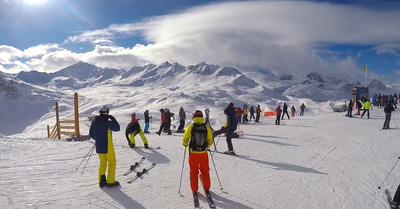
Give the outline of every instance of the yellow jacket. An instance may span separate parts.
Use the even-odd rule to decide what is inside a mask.
[[[188,146],[189,153],[203,153],[207,152],[207,149],[203,151],[195,151],[191,149],[188,145],[191,138],[191,131],[192,133],[193,124],[190,124],[186,129],[183,138],[183,144],[184,146]],[[207,131],[207,139],[208,147],[210,147],[214,142],[213,143],[213,138],[212,131],[209,125],[206,125]],[[197,117],[193,118],[193,123],[200,124],[203,124],[204,122],[204,118],[200,117]]]

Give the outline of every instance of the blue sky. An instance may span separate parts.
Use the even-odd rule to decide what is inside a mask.
[[[3,16],[0,20],[0,71],[11,73],[33,70],[50,73],[80,61],[87,62],[102,67],[120,68],[129,69],[134,66],[141,66],[148,63],[177,62],[184,65],[192,65],[204,61],[211,64],[229,63],[233,65],[258,65],[278,73],[301,74],[317,71],[340,77],[365,81],[362,66],[368,64],[368,76],[400,83],[400,1],[363,0],[349,1],[212,1],[200,0],[115,0],[0,0],[0,12]]]

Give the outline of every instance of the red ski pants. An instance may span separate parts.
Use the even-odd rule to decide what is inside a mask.
[[[203,185],[203,189],[205,190],[209,190],[211,185],[209,173],[209,166],[208,153],[206,152],[204,153],[191,153],[189,156],[190,176],[191,189],[192,191],[196,191],[198,190],[198,186],[199,172],[200,170],[200,177]]]

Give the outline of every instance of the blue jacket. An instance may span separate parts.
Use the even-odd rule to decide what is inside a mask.
[[[224,112],[227,116],[227,124],[228,132],[233,133],[235,131],[236,131],[238,123],[236,115],[234,110],[232,109],[228,106],[224,111]]]
[[[95,119],[91,124],[91,126],[89,132],[89,136],[95,140],[96,142],[96,152],[99,153],[104,154],[108,153],[108,138],[112,139],[112,136],[111,131],[118,131],[120,130],[120,126],[119,124],[113,116],[109,115],[100,115],[95,117]]]

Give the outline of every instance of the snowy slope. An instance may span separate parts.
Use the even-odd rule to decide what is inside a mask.
[[[214,153],[215,168],[210,158],[211,189],[217,208],[305,208],[388,208],[383,195],[383,188],[389,188],[393,193],[399,182],[399,170],[397,166],[379,191],[378,188],[398,158],[399,143],[398,139],[399,129],[380,131],[383,121],[383,111],[375,108],[371,114],[371,119],[350,118],[344,117],[344,113],[332,113],[327,103],[313,103],[308,100],[305,116],[297,116],[289,120],[282,120],[286,125],[276,126],[273,118],[262,118],[262,123],[238,126],[245,134],[233,140],[235,151],[244,156],[238,157]],[[0,205],[4,208],[169,208],[192,208],[192,203],[189,182],[187,155],[184,164],[181,194],[177,194],[184,151],[182,144],[182,134],[164,135],[147,134],[151,147],[161,146],[162,149],[149,150],[122,148],[127,143],[122,131],[114,133],[117,162],[117,178],[122,184],[121,188],[100,189],[97,184],[98,159],[96,154],[92,155],[84,171],[82,166],[76,172],[76,168],[93,145],[93,141],[77,142],[56,141],[35,137],[25,138],[0,136],[0,151],[2,158],[0,162]],[[130,165],[142,156],[147,157],[138,170],[154,162],[158,164],[155,168],[132,184],[125,183],[127,178],[122,175]],[[109,112],[115,115],[123,130],[129,121],[129,112],[123,112],[116,107]],[[216,129],[223,121],[222,109],[212,109],[212,121]],[[216,137],[217,149],[223,151],[227,149],[224,137]],[[159,125],[157,113],[151,113],[154,117],[150,131],[154,133]],[[200,195],[200,204],[207,208],[204,195]],[[82,133],[87,132],[89,122],[84,122]],[[391,128],[397,127],[396,112]],[[292,100],[296,106],[303,101]],[[221,188],[216,175],[216,170],[219,176]],[[137,144],[141,146],[141,140],[137,139]],[[187,107],[188,114],[192,109]]]

